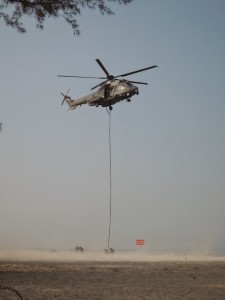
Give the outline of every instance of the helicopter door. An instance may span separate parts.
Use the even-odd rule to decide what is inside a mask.
[[[109,89],[110,85],[108,84],[106,84],[104,88],[104,98],[107,99],[110,95],[109,96],[110,87]]]

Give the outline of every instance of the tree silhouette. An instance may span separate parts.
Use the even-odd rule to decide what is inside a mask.
[[[104,15],[113,15],[114,13],[111,8],[106,4],[114,2],[126,5],[134,0],[16,0],[18,1],[10,0],[1,0],[0,9],[0,18],[4,18],[5,24],[17,29],[18,32],[22,33],[27,32],[21,20],[24,15],[32,17],[36,20],[36,27],[42,29],[43,29],[46,18],[55,18],[62,17],[72,28],[75,35],[80,35],[79,25],[76,18],[81,14],[82,9],[86,8],[93,9],[98,9]]]

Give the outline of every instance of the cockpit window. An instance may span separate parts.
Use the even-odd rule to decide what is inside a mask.
[[[131,87],[132,85],[132,83],[131,82],[127,82],[128,86]]]
[[[124,87],[131,87],[132,85],[130,82],[126,81],[125,81],[121,83]]]

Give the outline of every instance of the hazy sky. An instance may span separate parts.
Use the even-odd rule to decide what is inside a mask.
[[[188,1],[172,0],[137,0],[126,6],[112,5],[116,16],[101,16],[98,11],[85,11],[79,19],[81,33],[79,37],[73,35],[72,29],[62,20],[48,20],[43,31],[36,29],[33,19],[24,19],[28,33],[22,34],[4,25],[1,19],[0,78],[0,120],[3,124],[0,138],[0,248],[57,248],[69,249],[78,244],[90,249],[107,247],[109,212],[109,172],[108,117],[105,109],[86,106],[67,112],[67,106],[61,106],[61,93],[70,89],[70,96],[74,99],[85,95],[100,81],[93,79],[58,78],[57,74],[89,76],[105,76],[95,59],[99,58],[110,73],[116,75],[157,64],[159,68],[132,75],[128,79],[149,82],[148,86],[139,86],[140,94],[132,98],[131,103],[122,102],[114,106],[111,119],[112,157],[112,215],[111,246],[117,249],[135,249],[135,239],[146,239],[146,249],[169,251],[179,250],[216,251],[225,251],[225,37],[225,0],[192,0]]]

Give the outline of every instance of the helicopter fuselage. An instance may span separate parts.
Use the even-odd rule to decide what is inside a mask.
[[[107,81],[99,87],[98,91],[97,91],[86,96],[79,98],[75,100],[69,99],[71,100],[67,99],[66,100],[71,110],[77,108],[75,107],[80,105],[87,104],[90,106],[95,106],[110,107],[116,103],[126,99],[130,101],[131,96],[138,95],[139,92],[137,87],[130,82],[126,80],[113,79]]]

